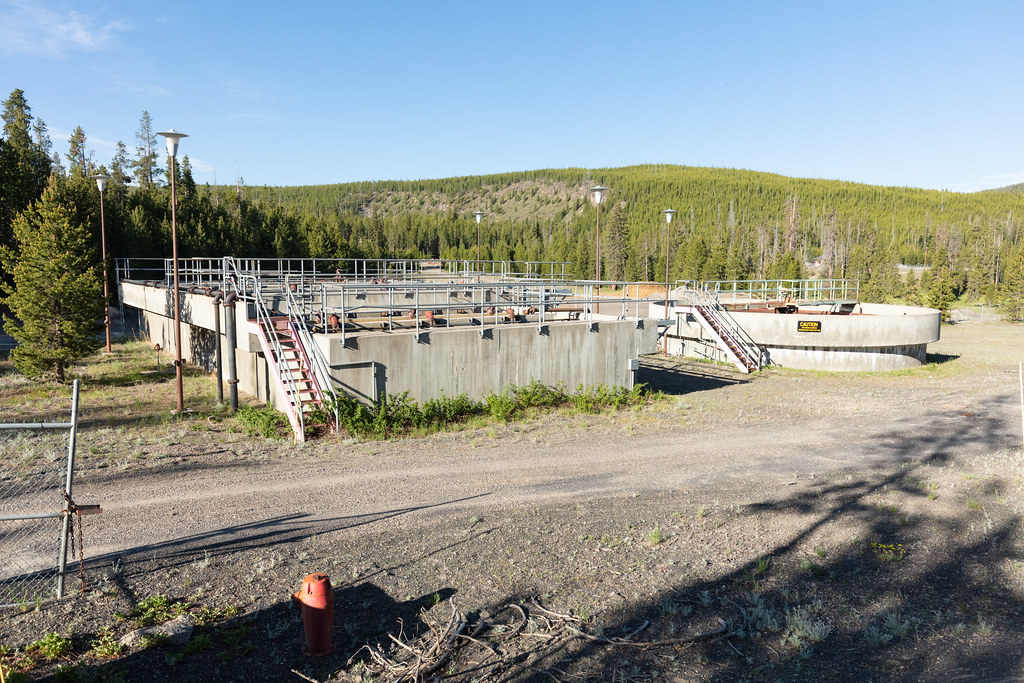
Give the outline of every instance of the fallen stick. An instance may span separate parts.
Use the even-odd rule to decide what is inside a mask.
[[[698,634],[688,637],[656,641],[638,642],[631,641],[620,638],[611,638],[595,636],[584,632],[571,626],[567,627],[575,634],[588,640],[607,644],[638,647],[645,647],[690,644],[726,634],[728,624],[725,620],[718,618],[722,627],[716,630]]]

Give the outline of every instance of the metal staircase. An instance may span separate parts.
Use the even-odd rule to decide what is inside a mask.
[[[287,313],[277,315],[267,307],[259,278],[233,271],[234,286],[255,309],[257,334],[268,368],[268,375],[274,383],[281,399],[296,441],[305,441],[305,412],[312,408],[323,406],[327,394],[334,395],[326,362],[318,346],[315,342],[301,314],[301,310],[287,285],[284,289]]]
[[[710,293],[701,289],[687,288],[685,295],[693,302],[684,306],[710,335],[718,347],[734,365],[744,373],[755,372],[768,363],[767,356],[763,348],[754,341],[729,313]]]

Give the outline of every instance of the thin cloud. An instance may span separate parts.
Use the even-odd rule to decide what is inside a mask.
[[[54,9],[30,0],[13,0],[0,6],[0,52],[8,56],[21,55],[44,56],[60,58],[70,51],[101,51],[111,43],[116,33],[128,30],[130,25],[122,21],[116,20],[103,23],[96,19],[66,8]]]
[[[118,93],[121,94],[130,93],[147,96],[158,97],[163,97],[170,94],[169,89],[155,82],[157,76],[154,76],[154,82],[141,82],[115,75],[111,76],[106,86],[102,89],[106,92]]]

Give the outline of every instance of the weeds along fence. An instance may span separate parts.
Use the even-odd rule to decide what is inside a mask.
[[[83,511],[73,504],[72,493],[76,442],[78,427],[79,380],[74,380],[68,421],[0,423],[0,558],[0,607],[31,604],[53,597],[63,598],[69,543],[72,539],[74,518]],[[98,511],[98,506],[90,506],[88,511]]]

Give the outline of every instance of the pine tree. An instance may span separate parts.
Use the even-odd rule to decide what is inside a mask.
[[[87,140],[86,135],[81,126],[77,126],[69,139],[69,150],[66,156],[69,164],[69,174],[73,176],[87,176],[92,174],[95,169],[95,164],[92,157],[92,153],[86,151]]]
[[[97,321],[102,312],[102,288],[96,270],[95,248],[85,227],[72,221],[72,213],[60,200],[62,178],[54,174],[42,196],[17,217],[13,225],[17,246],[0,248],[0,258],[6,271],[13,275],[13,284],[0,285],[5,296],[0,302],[8,306],[14,317],[4,317],[4,328],[19,344],[11,355],[18,371],[30,377],[52,374],[58,382],[64,382],[67,365],[98,348]]]
[[[32,141],[33,122],[31,110],[21,89],[15,89],[3,104],[3,136],[0,140],[0,246],[12,246],[14,241],[11,226],[16,216],[41,194],[46,185],[46,180],[50,173],[51,165],[48,153],[50,143],[45,131],[45,125],[41,122],[34,128],[39,140]]]
[[[1020,245],[1012,259],[1007,265],[1006,279],[1001,287],[1002,296],[1001,301],[1003,315],[1005,319],[1024,323],[1024,245]]]
[[[131,179],[128,173],[131,163],[128,156],[126,147],[122,141],[118,141],[116,145],[116,150],[111,162],[109,175],[111,176],[108,192],[110,192],[110,196],[115,197],[119,204],[123,207],[127,193],[127,186]]]
[[[140,120],[139,128],[136,133],[136,139],[138,143],[136,150],[136,157],[132,162],[134,177],[140,187],[147,190],[154,186],[154,179],[162,173],[162,169],[158,167],[158,148],[156,134],[153,130],[149,111],[143,111]]]
[[[628,255],[626,250],[627,234],[626,211],[624,207],[616,205],[608,224],[605,242],[606,242],[605,253],[603,257],[607,277],[611,280],[621,280],[625,278],[626,263]]]

